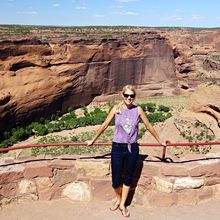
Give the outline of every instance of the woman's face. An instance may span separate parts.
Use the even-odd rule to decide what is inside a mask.
[[[131,105],[133,102],[135,98],[135,93],[131,90],[128,89],[126,90],[125,91],[122,95],[123,95],[123,100],[126,105]]]

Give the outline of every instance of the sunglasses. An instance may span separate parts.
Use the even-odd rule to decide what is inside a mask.
[[[135,94],[128,94],[124,93],[123,96],[127,98],[130,96],[130,98],[135,98]]]

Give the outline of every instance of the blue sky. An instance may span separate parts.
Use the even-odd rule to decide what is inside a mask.
[[[93,25],[121,25],[144,26],[169,26],[192,27],[220,27],[220,0],[61,0],[0,0],[0,24],[15,24],[38,25],[78,26]]]

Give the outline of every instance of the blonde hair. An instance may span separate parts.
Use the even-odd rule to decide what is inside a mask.
[[[123,87],[122,90],[122,95],[128,90],[132,91],[136,97],[136,91],[134,87],[135,86],[129,85],[127,85]],[[124,103],[124,101],[120,102],[116,107],[116,112],[115,110],[116,114],[121,114],[122,113],[121,110],[122,106]]]

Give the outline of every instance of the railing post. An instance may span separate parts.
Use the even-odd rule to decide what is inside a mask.
[[[166,151],[167,147],[165,146],[163,146],[162,159],[162,161],[165,161],[166,153]]]
[[[163,146],[162,159],[162,161],[165,161],[166,160],[166,156],[167,146]],[[171,142],[167,140],[166,143],[166,144],[170,144]]]

